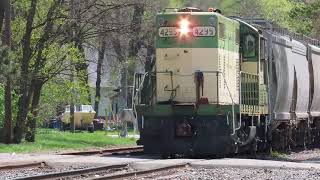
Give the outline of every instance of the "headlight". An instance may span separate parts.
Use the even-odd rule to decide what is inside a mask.
[[[190,31],[190,21],[186,19],[181,19],[183,20],[180,20],[179,24],[179,28],[180,36],[182,36],[187,35]]]

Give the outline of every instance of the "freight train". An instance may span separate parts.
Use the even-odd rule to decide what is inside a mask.
[[[183,8],[171,11],[165,10],[157,14],[156,21],[157,32],[155,44],[156,50],[155,64],[147,62],[145,74],[135,74],[135,106],[140,134],[139,144],[144,146],[145,153],[160,154],[165,157],[177,155],[198,156],[205,156],[229,154],[244,152],[268,151],[270,148],[282,150],[320,144],[320,54],[319,41],[291,33],[270,22],[260,19],[252,19],[248,20],[234,17],[224,17],[219,10],[211,8],[207,11],[203,11],[197,8]]]

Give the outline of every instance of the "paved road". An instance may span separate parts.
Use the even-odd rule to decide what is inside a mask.
[[[0,154],[0,166],[3,166],[17,163],[18,164],[33,162],[45,162],[51,166],[63,166],[78,165],[80,164],[88,166],[111,165],[115,164],[130,163],[134,167],[141,169],[145,169],[155,167],[159,167],[169,165],[185,163],[189,163],[191,166],[205,168],[225,167],[244,168],[290,168],[307,169],[309,168],[320,169],[320,159],[315,157],[311,160],[309,160],[298,162],[292,162],[278,161],[268,160],[246,159],[227,158],[221,159],[213,159],[209,160],[201,159],[169,159],[165,160],[150,156],[107,156],[103,157],[95,156],[83,156],[65,155],[43,154]]]
[[[130,164],[130,167],[137,170],[144,170],[163,167],[170,165],[175,165],[187,163],[189,164],[189,168],[183,171],[173,172],[173,176],[166,179],[181,179],[181,177],[192,177],[196,179],[205,179],[214,177],[217,179],[236,179],[240,177],[246,179],[263,179],[273,177],[269,179],[320,179],[320,163],[319,159],[320,155],[318,153],[310,155],[311,154],[306,153],[308,158],[304,159],[297,155],[286,157],[289,159],[299,159],[299,162],[293,162],[269,160],[247,159],[228,158],[218,159],[159,159],[158,157],[142,155],[143,156],[107,156],[103,157],[97,156],[84,156],[66,155],[44,154],[0,154],[0,167],[8,165],[35,162],[44,162],[50,167],[46,168],[38,168],[8,171],[9,172],[0,171],[0,179],[11,179],[15,177],[24,177],[28,175],[35,175],[43,173],[57,172],[75,169],[107,165],[126,164]],[[168,174],[164,173],[157,176],[159,177],[165,176]],[[312,161],[310,161],[310,157],[313,157]]]

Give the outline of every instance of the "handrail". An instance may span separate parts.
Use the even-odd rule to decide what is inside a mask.
[[[239,95],[240,93],[239,100],[239,113],[240,111],[239,116],[239,126],[235,129],[238,130],[242,127],[241,126],[242,121],[241,116],[242,103],[243,105],[242,100],[242,74],[248,75],[250,76],[254,76],[259,78],[259,75],[257,74],[249,73],[241,71],[240,72],[240,78],[239,83],[240,81]],[[255,83],[259,83],[259,79],[258,81]],[[254,111],[254,110],[255,109],[251,110]],[[254,105],[253,103],[252,105]],[[258,99],[259,101],[259,98]],[[253,115],[253,112],[252,113]]]
[[[143,74],[143,79],[142,80],[139,86],[138,85],[138,89],[133,88],[133,92],[132,101],[133,99],[132,103],[134,103],[134,101],[136,98],[138,93],[136,94],[135,95],[135,91],[140,92],[140,91],[142,87],[146,77],[149,73],[147,72]],[[141,73],[135,73],[134,76],[134,82],[133,83],[135,88],[135,85],[136,75],[141,74],[142,75]]]
[[[241,70],[239,73],[239,123],[237,128],[235,129],[238,130],[241,128],[242,119],[241,118],[243,117],[241,117],[242,101],[242,94],[241,96],[242,89],[241,91],[242,87],[242,76],[241,76],[243,72]]]
[[[133,90],[132,97],[132,107],[134,111],[136,119],[137,117],[137,113],[135,103],[136,98],[138,93],[141,89],[145,79],[148,74],[148,72],[144,73],[143,78],[143,79],[138,87],[138,89],[135,89],[136,77],[137,74],[141,74],[140,73],[136,73],[135,71],[134,75],[133,86],[132,90],[133,88],[132,92]],[[134,92],[138,91],[137,92],[137,93]]]

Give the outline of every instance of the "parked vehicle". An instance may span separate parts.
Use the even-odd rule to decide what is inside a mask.
[[[91,105],[78,105],[80,106],[75,106],[74,117],[74,121],[75,129],[80,130],[87,130],[91,132],[95,131],[94,130],[94,127],[93,120],[96,112],[93,109]],[[62,115],[62,129],[65,130],[70,128],[70,106],[66,106],[65,111]]]

